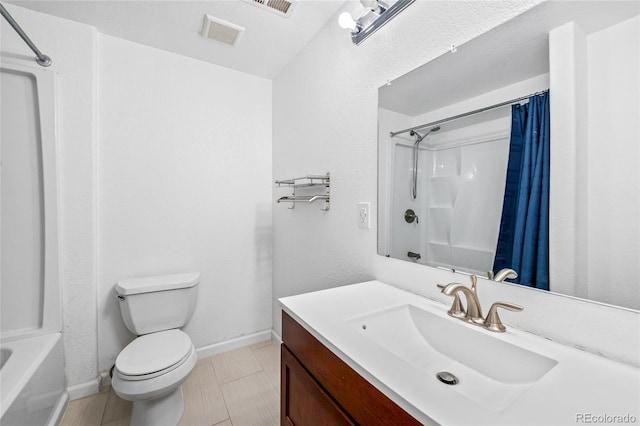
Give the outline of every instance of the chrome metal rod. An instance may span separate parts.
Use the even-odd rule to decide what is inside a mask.
[[[52,63],[51,59],[40,51],[31,40],[2,4],[0,4],[0,13],[5,19],[13,28],[29,47],[36,55],[36,62],[43,67],[49,67]]]
[[[283,196],[277,200],[278,203],[283,202],[306,202],[311,203],[317,200],[329,200],[329,195],[316,195],[312,196],[309,195],[305,196]]]
[[[329,198],[329,196],[327,195],[314,195],[316,196],[312,196],[308,201],[310,203],[314,202],[315,201],[320,199],[321,200],[328,200]]]
[[[543,90],[545,91],[536,92],[532,94],[507,101],[497,104],[460,114],[439,120],[424,124],[405,129],[395,132],[390,132],[391,137],[408,132],[422,129],[428,127],[441,124],[452,121],[469,116],[479,113],[497,108],[504,106],[510,105],[520,101],[528,99],[532,96],[534,96],[548,92],[548,90]]]

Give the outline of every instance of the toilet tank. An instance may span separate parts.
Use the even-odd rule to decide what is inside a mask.
[[[122,317],[126,326],[133,334],[140,335],[182,327],[189,321],[195,310],[200,273],[186,273],[138,278],[119,280],[116,286],[116,292]]]

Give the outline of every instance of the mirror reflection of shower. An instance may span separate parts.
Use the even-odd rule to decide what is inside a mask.
[[[417,197],[417,188],[418,154],[419,145],[423,139],[427,137],[430,133],[439,131],[441,126],[436,126],[430,129],[429,129],[427,133],[423,135],[418,134],[415,130],[411,130],[409,135],[417,137],[413,147],[413,164],[412,187],[412,198],[414,201]]]

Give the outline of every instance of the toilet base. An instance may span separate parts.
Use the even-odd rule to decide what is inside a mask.
[[[182,391],[182,385],[172,392],[159,398],[148,400],[142,400],[134,401],[132,414],[130,422],[130,426],[176,426],[178,423],[184,411],[184,401]]]

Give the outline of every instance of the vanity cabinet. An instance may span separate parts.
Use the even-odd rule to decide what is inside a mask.
[[[282,318],[281,374],[281,425],[302,425],[306,426],[321,425],[420,425],[420,423],[371,384],[345,363],[287,314],[283,311]]]

